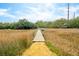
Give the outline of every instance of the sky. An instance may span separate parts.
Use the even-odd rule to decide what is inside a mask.
[[[15,22],[19,20],[20,19],[24,19],[25,17],[28,21],[35,22],[39,20],[48,21],[52,21],[62,18],[67,18],[67,3],[0,3],[0,22]],[[79,3],[70,3],[70,18],[74,18],[73,17],[75,11],[75,15],[76,17],[79,16]]]

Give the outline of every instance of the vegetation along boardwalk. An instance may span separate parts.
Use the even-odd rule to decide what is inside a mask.
[[[36,41],[29,47],[31,48],[26,49],[23,53],[22,55],[25,56],[56,56],[56,54],[50,51],[48,47],[46,45],[44,41],[45,41],[43,36],[42,35],[41,30],[38,30],[35,37],[33,41]]]

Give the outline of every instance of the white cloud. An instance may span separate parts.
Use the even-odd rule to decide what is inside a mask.
[[[7,11],[7,9],[0,9],[0,16],[5,15]]]
[[[50,3],[48,3],[44,5],[46,5],[46,7],[50,7],[54,4]]]
[[[13,18],[15,18],[15,16],[9,13],[9,9],[0,9],[0,16],[8,17]]]
[[[66,6],[64,7],[59,6],[61,7],[55,9],[57,10],[53,11],[56,12],[54,13],[54,17],[57,16],[56,19],[59,18],[66,18],[67,20],[67,16],[68,10]],[[75,11],[77,17],[78,16],[79,16],[78,12],[77,14],[76,12],[79,11],[79,7],[77,6],[78,7],[70,6],[69,13],[70,20],[72,17],[73,19],[74,13]],[[55,13],[58,13],[58,14],[55,15]],[[62,15],[61,16],[61,14],[62,14]]]
[[[48,21],[49,18],[50,20],[52,16],[52,12],[54,11],[49,11],[49,8],[52,8],[50,7],[54,8],[54,4],[38,4],[37,7],[31,6],[32,7],[27,7],[31,10],[27,12],[29,13],[25,12],[27,11],[26,9],[24,13],[24,11],[17,11],[16,14],[18,14],[18,18],[22,18],[20,19],[24,18],[28,19],[33,22],[35,22],[39,20]],[[20,14],[21,14],[21,15],[20,16]]]
[[[55,4],[51,4],[50,2],[50,4],[44,3],[42,4],[38,4],[35,6],[31,5],[33,6],[28,6],[28,9],[30,10],[25,9],[27,10],[24,9],[23,11],[20,10],[15,12],[16,14],[16,16],[18,19],[22,18],[20,19],[24,18],[28,19],[30,21],[35,22],[39,20],[48,21],[53,20],[51,21],[61,18],[67,18],[67,6],[63,7],[61,6],[60,5],[57,9]],[[73,13],[79,10],[79,8],[77,7],[75,7],[71,6],[70,9],[70,18],[74,17],[73,16]],[[76,14],[77,17],[79,14]],[[13,17],[15,16],[11,16],[9,17]],[[26,5],[26,7],[27,7],[27,6]],[[62,14],[62,15],[61,16],[61,14]]]

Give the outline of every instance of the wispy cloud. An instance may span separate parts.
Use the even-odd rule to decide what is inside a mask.
[[[2,16],[6,14],[7,13],[7,9],[0,9],[0,16]]]
[[[51,21],[61,18],[67,18],[67,4],[62,3],[64,4],[59,4],[55,3],[57,4],[52,3],[54,4],[50,3],[29,3],[27,4],[20,4],[22,5],[18,4],[20,5],[16,4],[13,8],[12,6],[10,7],[6,6],[8,7],[4,9],[5,8],[0,8],[0,16],[3,17],[1,16],[7,17],[11,19],[11,18],[15,20],[16,21],[21,18],[25,18],[29,20],[30,21],[35,22],[39,20],[47,21]],[[78,3],[77,6],[73,6],[76,4],[72,4],[71,6],[70,4],[70,18],[72,18],[75,11],[77,17],[78,15],[79,17],[79,7],[78,9],[79,5]]]
[[[9,13],[9,9],[0,9],[0,16],[8,17],[13,18],[15,18],[15,16]]]
[[[20,15],[22,16],[19,15],[18,19],[19,18],[25,18],[29,19],[29,20],[34,22],[38,20],[42,20],[45,21],[49,20],[52,16],[53,11],[50,10],[55,7],[54,6],[53,4],[35,4],[37,5],[36,7],[34,3],[32,6],[28,7],[29,10],[27,12],[27,10],[20,12],[22,11],[17,11],[18,14],[22,14]],[[52,7],[52,8],[51,9],[51,7]]]

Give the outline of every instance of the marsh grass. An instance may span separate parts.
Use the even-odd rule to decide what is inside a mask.
[[[0,30],[0,56],[12,56],[21,55],[24,50],[29,47],[32,43],[33,36],[34,34],[34,30]]]
[[[46,40],[46,44],[51,51],[57,54],[57,56],[63,56],[61,55],[66,56],[72,56],[70,54],[66,53],[63,51],[62,51],[58,48],[53,45],[53,43],[51,43],[47,41]]]
[[[51,50],[52,51],[53,51],[59,55],[64,56],[79,56],[79,30],[77,29],[48,29],[44,31],[43,30],[43,34],[46,40],[46,43]]]

